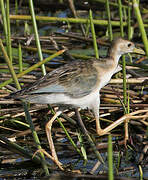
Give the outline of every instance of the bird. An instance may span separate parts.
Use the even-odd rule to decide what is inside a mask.
[[[87,108],[93,111],[96,121],[96,131],[99,136],[106,134],[110,131],[117,126],[122,123],[121,121],[117,122],[116,121],[104,129],[102,129],[100,123],[99,119],[100,97],[100,90],[107,84],[108,84],[111,78],[117,71],[120,57],[124,54],[131,53],[146,54],[142,49],[136,47],[134,43],[128,40],[122,38],[118,38],[111,43],[111,45],[107,58],[100,58],[98,59],[94,58],[87,60],[74,60],[50,72],[36,81],[32,84],[10,95],[12,99],[13,98],[32,103],[37,103],[55,105],[62,107],[66,107],[79,108],[83,109]],[[61,169],[61,164],[58,159],[52,139],[51,131],[51,127],[54,120],[64,111],[59,109],[46,125],[46,132],[50,147],[53,158],[54,156],[54,161]]]

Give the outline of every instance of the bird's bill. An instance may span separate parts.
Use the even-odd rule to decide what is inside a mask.
[[[133,53],[143,54],[144,56],[145,53],[146,52],[139,48],[134,48],[133,51]]]

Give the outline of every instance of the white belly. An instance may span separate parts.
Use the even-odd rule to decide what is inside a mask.
[[[79,107],[83,109],[87,108],[92,109],[92,105],[98,101],[99,104],[99,90],[97,89],[90,94],[86,96],[79,98],[73,98],[64,94],[49,94],[33,96],[29,96],[26,100],[32,103],[49,104],[58,104],[56,105],[60,104],[71,105],[75,107]]]

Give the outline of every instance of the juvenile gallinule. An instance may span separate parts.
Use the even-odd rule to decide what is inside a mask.
[[[88,108],[92,110],[95,116],[96,122],[96,130],[98,135],[103,135],[107,133],[114,128],[123,122],[115,122],[106,128],[105,129],[101,129],[99,118],[100,94],[100,89],[104,87],[110,80],[112,76],[116,71],[120,57],[124,54],[129,53],[137,53],[144,54],[144,51],[135,47],[135,44],[127,40],[121,38],[117,38],[112,44],[107,58],[100,59],[82,60],[76,60],[64,65],[61,67],[54,70],[38,80],[36,82],[25,88],[12,94],[11,97],[24,100],[33,103],[52,104],[50,105],[68,106],[76,108],[80,107],[81,109]],[[53,143],[51,135],[51,128],[53,121],[63,112],[60,109],[54,116],[46,125],[46,131],[49,143],[54,160],[60,167],[60,163],[58,160]]]

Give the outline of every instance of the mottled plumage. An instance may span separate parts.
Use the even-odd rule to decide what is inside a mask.
[[[53,93],[58,94],[63,93],[66,95],[72,96],[74,98],[82,97],[89,94],[94,88],[96,84],[97,78],[97,73],[95,67],[93,67],[93,61],[91,60],[85,60],[87,61],[80,60],[76,60],[74,61],[54,70],[38,80],[32,85],[25,88],[13,94],[15,98],[23,98],[27,97],[27,95],[31,96],[32,95],[49,94]]]

